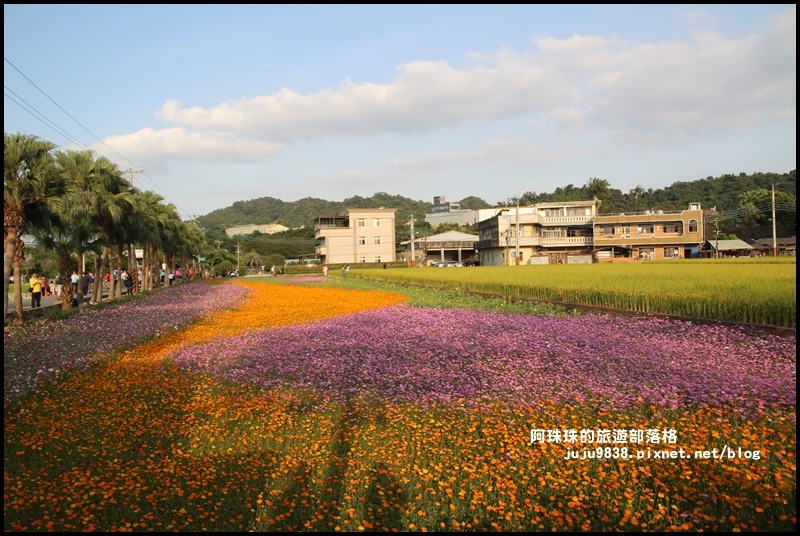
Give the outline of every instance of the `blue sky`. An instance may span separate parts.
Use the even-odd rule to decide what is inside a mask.
[[[237,201],[271,196],[289,202],[310,196],[335,201],[382,192],[430,202],[437,195],[452,201],[475,195],[493,204],[530,191],[541,193],[598,176],[624,192],[638,185],[655,189],[726,173],[787,172],[796,168],[796,5],[408,5],[209,5],[4,5],[4,132],[36,135],[67,149],[91,149],[125,169],[144,170],[133,175],[136,186],[160,194],[186,218],[224,208]]]

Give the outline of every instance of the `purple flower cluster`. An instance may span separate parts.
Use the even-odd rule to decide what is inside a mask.
[[[126,349],[152,338],[175,331],[193,322],[205,314],[243,301],[249,290],[239,285],[212,285],[196,283],[180,285],[163,290],[143,299],[137,299],[82,313],[63,320],[36,324],[19,331],[4,333],[4,400],[8,402],[22,394],[33,391],[40,382],[57,380],[64,371],[86,366],[102,356]]]
[[[391,402],[479,404],[491,400],[534,405],[541,401],[599,400],[610,409],[646,405],[678,408],[687,405],[727,406],[739,411],[752,410],[762,404],[796,404],[796,337],[751,333],[742,328],[713,324],[696,324],[647,316],[642,317],[591,315],[562,318],[519,315],[460,309],[437,309],[396,306],[309,324],[256,331],[175,352],[171,358],[186,367],[234,381],[271,388],[290,387],[338,400],[360,397]]]

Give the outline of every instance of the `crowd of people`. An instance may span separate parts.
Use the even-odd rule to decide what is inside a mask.
[[[64,285],[60,274],[56,274],[55,278],[51,280],[45,275],[41,275],[37,272],[33,272],[30,277],[22,276],[20,281],[29,285],[28,293],[31,299],[31,308],[41,308],[41,298],[51,296],[61,296]],[[121,285],[123,295],[131,295],[142,288],[142,269],[137,270],[134,275],[126,269],[120,270],[105,273],[100,281],[103,291],[107,292],[111,289],[112,283]],[[80,275],[74,269],[66,284],[71,286],[74,307],[78,305],[76,297],[79,293],[88,298],[94,290],[95,278],[91,270]],[[170,284],[184,280],[181,270],[177,269],[169,275],[162,269],[155,280],[163,286],[168,277]],[[196,272],[194,268],[190,268],[186,273],[187,279],[191,280],[198,276],[202,276],[201,272]],[[11,275],[8,282],[14,284],[14,279]]]

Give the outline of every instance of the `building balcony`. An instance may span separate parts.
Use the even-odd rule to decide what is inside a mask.
[[[590,236],[582,236],[580,237],[542,237],[541,245],[544,247],[561,247],[592,246],[594,242],[594,238]]]
[[[590,215],[568,216],[549,216],[545,217],[540,215],[539,218],[540,223],[544,226],[563,225],[593,225],[594,217]]]

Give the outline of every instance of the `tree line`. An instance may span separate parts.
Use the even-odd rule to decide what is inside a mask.
[[[677,182],[665,188],[655,189],[637,185],[626,192],[612,187],[608,180],[592,177],[582,186],[568,185],[555,188],[552,192],[538,193],[530,191],[491,204],[479,197],[469,196],[460,201],[461,209],[476,209],[497,206],[529,205],[546,202],[585,201],[598,198],[600,213],[632,213],[650,210],[672,211],[686,209],[690,203],[699,203],[706,209],[715,208],[722,213],[732,213],[749,207],[755,209],[763,206],[764,202],[771,203],[771,186],[777,183],[776,202],[787,209],[796,203],[796,169],[788,173],[729,174],[686,182]],[[432,203],[380,192],[368,197],[354,196],[338,202],[309,197],[291,203],[270,197],[235,202],[232,206],[216,210],[197,219],[201,226],[211,233],[222,233],[225,229],[239,225],[277,223],[296,229],[313,226],[314,220],[320,216],[336,214],[347,208],[375,208],[381,206],[395,208],[398,222],[405,222],[413,215],[418,223],[424,222],[426,214],[430,212]],[[787,228],[793,228],[794,215],[782,214],[779,218]],[[747,224],[770,217],[754,215]]]
[[[120,273],[126,268],[133,278],[134,291],[151,289],[160,283],[161,265],[166,265],[167,276],[177,267],[187,268],[205,237],[196,226],[182,222],[174,205],[168,204],[157,193],[135,189],[116,165],[104,157],[95,157],[91,151],[56,151],[54,143],[29,135],[4,133],[4,222],[5,244],[4,269],[4,322],[7,318],[9,281],[21,282],[22,264],[27,252],[22,236],[33,236],[38,246],[57,257],[57,272],[63,284],[60,298],[64,309],[71,307],[74,298],[83,299],[83,287],[78,284],[75,297],[70,282],[73,272],[79,275],[91,271],[96,279],[91,300],[100,302],[102,290],[100,282],[105,274]],[[109,299],[122,296],[121,279],[109,276]],[[14,284],[14,304],[17,315],[22,316],[22,284]],[[143,249],[142,278],[139,282],[135,249]],[[87,267],[82,264],[88,252],[95,258],[94,266]],[[168,285],[171,278],[165,276],[164,284]]]

